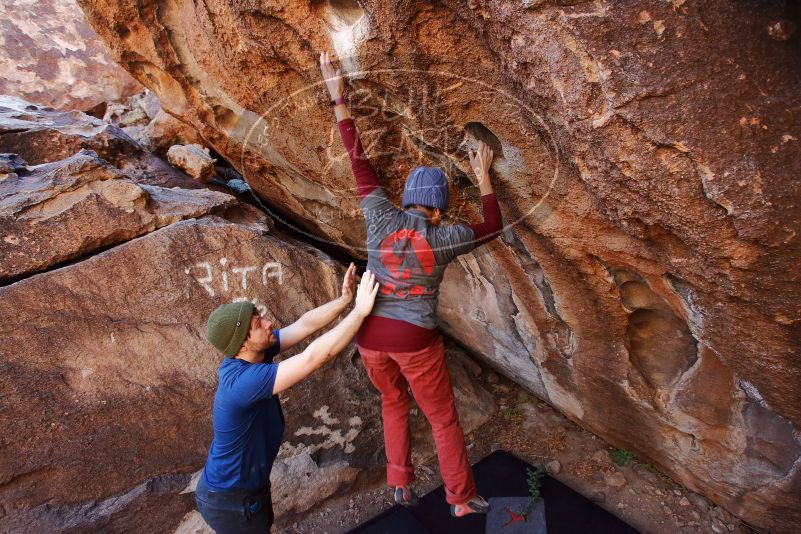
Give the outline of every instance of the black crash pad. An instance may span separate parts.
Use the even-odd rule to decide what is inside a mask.
[[[407,509],[396,505],[351,530],[350,534],[486,534],[486,516],[474,514],[461,518],[451,518],[442,485],[420,498],[420,506]],[[638,531],[575,491],[548,475],[541,477],[541,494],[544,502],[547,534],[634,534]],[[473,466],[475,479],[480,494],[486,499],[497,497],[528,496],[528,489],[526,478],[528,469],[534,468],[506,451],[495,451]]]

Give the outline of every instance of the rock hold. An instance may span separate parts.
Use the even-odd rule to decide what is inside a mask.
[[[620,472],[615,472],[611,474],[605,476],[605,481],[607,486],[618,489],[623,488],[627,483],[625,476]]]
[[[194,178],[201,182],[206,183],[210,181],[214,174],[214,164],[216,160],[210,157],[208,148],[195,144],[190,145],[176,145],[171,147],[167,153],[167,160],[173,165],[181,169]]]
[[[557,460],[553,460],[546,463],[545,468],[546,472],[550,475],[558,475],[561,471],[561,463]]]

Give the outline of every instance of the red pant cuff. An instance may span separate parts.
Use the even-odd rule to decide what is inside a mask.
[[[414,469],[412,466],[406,466],[395,464],[387,464],[387,484],[391,486],[405,486],[415,480]]]

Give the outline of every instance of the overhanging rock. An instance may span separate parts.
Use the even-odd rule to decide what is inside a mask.
[[[580,2],[574,3],[485,1],[395,4],[375,1],[300,2],[253,6],[223,0],[198,4],[182,0],[153,3],[80,1],[91,23],[127,70],[158,94],[164,108],[189,123],[244,175],[254,190],[298,229],[359,255],[364,236],[346,155],[340,145],[316,64],[319,50],[336,51],[350,80],[351,105],[383,184],[397,197],[408,169],[422,163],[444,166],[452,180],[452,222],[477,217],[477,190],[468,177],[466,138],[481,138],[496,148],[495,181],[508,227],[504,237],[451,267],[442,299],[444,327],[469,347],[595,433],[636,454],[758,527],[785,531],[800,523],[801,368],[798,342],[801,197],[795,167],[801,155],[801,127],[793,110],[801,105],[798,39],[776,40],[775,22],[792,16],[780,2],[753,7],[719,1],[647,3]]]

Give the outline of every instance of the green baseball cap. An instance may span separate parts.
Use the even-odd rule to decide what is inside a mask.
[[[232,357],[239,351],[247,336],[250,326],[250,322],[254,313],[255,307],[249,300],[221,305],[211,313],[207,323],[206,336],[210,343],[223,353],[227,357]]]

